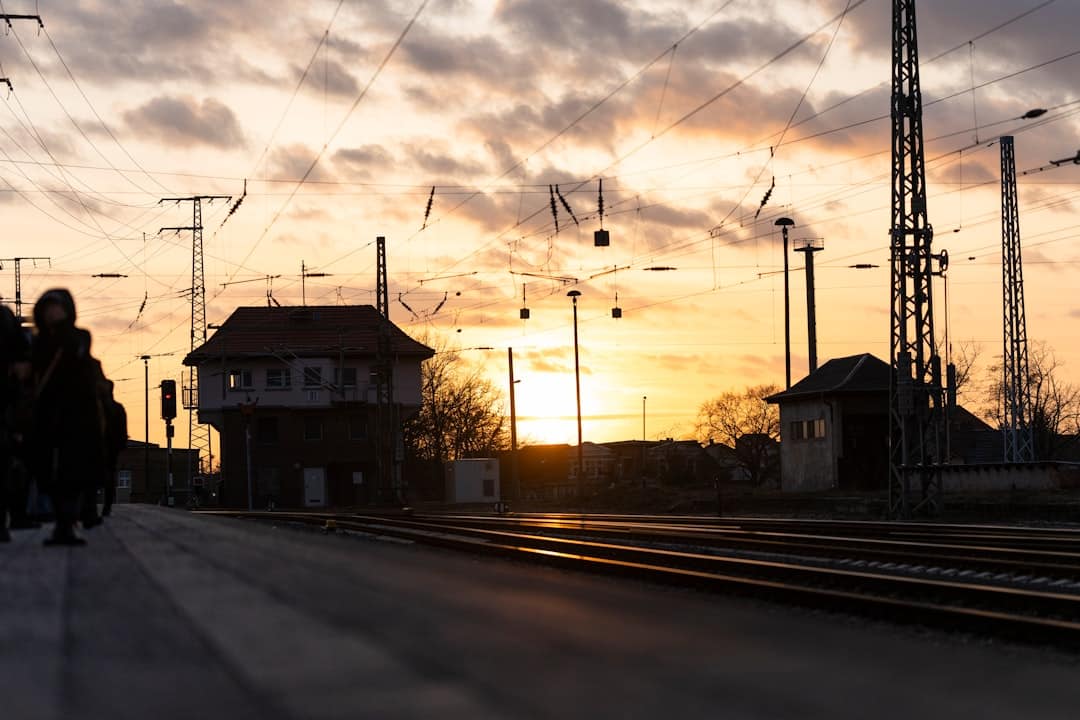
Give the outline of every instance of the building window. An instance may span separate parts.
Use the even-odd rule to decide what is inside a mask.
[[[791,439],[795,441],[807,439],[806,438],[804,421],[794,421],[790,423],[791,433],[792,434]]]
[[[825,438],[826,432],[825,420],[823,419],[792,421],[790,425],[792,435],[791,440],[797,440],[821,439]]]
[[[227,375],[227,385],[228,389],[233,391],[240,390],[249,390],[253,388],[252,373],[248,368],[243,370],[230,370]]]
[[[315,366],[306,366],[304,369],[304,387],[319,387],[322,383],[322,378],[321,367]]]
[[[357,384],[357,369],[354,367],[349,367],[341,368],[335,367],[333,373],[334,385],[340,388],[355,388]]]
[[[117,470],[116,485],[117,489],[130,488],[131,486],[132,474],[132,470]]]
[[[278,429],[278,418],[274,417],[258,417],[256,423],[256,436],[257,442],[261,445],[273,445],[277,443],[279,438]]]
[[[350,440],[364,440],[367,436],[367,422],[365,416],[358,414],[349,416],[348,422],[348,431]]]
[[[315,416],[309,416],[304,418],[304,440],[311,441],[322,440],[322,423],[320,418]]]
[[[291,370],[288,368],[276,368],[266,370],[266,389],[286,389],[291,387]]]

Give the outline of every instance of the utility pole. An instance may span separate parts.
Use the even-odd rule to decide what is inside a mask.
[[[212,202],[218,200],[231,201],[232,197],[228,195],[194,195],[187,197],[176,197],[162,198],[158,203],[171,202],[176,203],[191,202],[193,213],[191,226],[162,227],[158,232],[171,231],[192,231],[192,281],[190,351],[207,341],[205,282],[203,247],[202,201]],[[197,366],[189,369],[188,385],[182,395],[182,407],[188,411],[189,428],[188,477],[188,491],[192,490],[194,473],[191,450],[198,450],[198,458],[207,458],[207,472],[212,471],[212,452],[209,426],[193,421],[198,405],[198,391],[199,383]]]
[[[376,451],[377,482],[376,495],[380,500],[385,492],[387,500],[400,491],[395,460],[397,434],[395,425],[396,419],[393,397],[393,363],[391,329],[390,324],[385,236],[378,236],[376,240],[377,254],[377,307],[379,326],[377,336],[376,359]]]
[[[824,250],[823,238],[805,238],[801,247],[795,248],[795,252],[800,252],[805,254],[807,320],[807,330],[809,361],[809,372],[813,373],[817,368],[816,314],[814,268],[814,253]]]
[[[1008,463],[1029,462],[1035,460],[1035,453],[1032,422],[1033,418],[1028,358],[1016,178],[1014,145],[1013,136],[1001,136],[1000,141],[1002,200],[1002,242],[1004,345],[1003,351],[1004,461]]]
[[[917,43],[915,0],[893,0],[892,7],[891,147],[892,167],[891,194],[891,307],[890,320],[891,366],[889,402],[890,434],[889,517],[910,518],[915,513],[939,514],[942,504],[940,435],[943,399],[940,358],[935,343],[932,298],[933,263],[942,259],[931,254],[933,231],[927,213],[921,91]],[[921,492],[917,498],[912,495],[913,478],[918,480]]]
[[[517,445],[516,417],[515,384],[513,361],[513,348],[508,348],[509,389],[511,444],[511,475],[515,501],[520,501],[520,487]]]
[[[783,266],[784,282],[784,312],[785,334],[785,389],[791,389],[790,315],[789,270],[788,250],[789,236],[789,228],[794,225],[794,221],[786,217],[781,217],[774,222],[774,226],[780,226],[782,231]]]
[[[149,375],[148,362],[151,356],[149,355],[144,355],[140,356],[144,363],[144,477],[144,484],[147,494],[149,494],[150,481],[149,438]]]
[[[0,258],[0,270],[3,270],[3,262],[12,262],[14,265],[16,314],[17,321],[21,324],[27,320],[23,315],[22,306],[21,277],[21,261],[28,260],[33,262],[35,267],[38,260],[51,262],[51,258],[47,257],[14,257],[10,258]]]
[[[303,260],[302,261],[301,271],[302,291],[302,306],[306,306],[306,278],[311,277],[327,277],[331,274],[323,272],[314,272],[308,271]]]

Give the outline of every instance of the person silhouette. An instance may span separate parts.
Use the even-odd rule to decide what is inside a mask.
[[[97,387],[100,373],[90,351],[91,337],[89,332],[75,326],[76,313],[74,299],[66,289],[52,289],[41,296],[34,307],[34,320],[37,331],[32,344],[32,367],[35,397],[33,405],[31,432],[31,463],[40,487],[52,498],[55,514],[55,528],[45,545],[85,545],[85,540],[75,534],[75,524],[82,516],[85,527],[96,524],[92,518],[97,518],[96,501],[93,494],[104,471],[103,442],[103,422]],[[94,513],[85,512],[91,506]]]

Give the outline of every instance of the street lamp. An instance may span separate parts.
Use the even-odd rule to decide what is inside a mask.
[[[780,226],[782,230],[783,244],[784,288],[785,349],[785,375],[786,389],[790,389],[791,385],[790,333],[790,314],[789,307],[790,303],[789,290],[788,237],[788,228],[794,225],[794,221],[787,217],[781,217],[774,222],[774,226]]]
[[[149,379],[148,362],[151,356],[149,355],[143,355],[139,357],[144,361],[144,471],[143,482],[146,493],[149,494],[149,478],[150,474],[149,467]]]
[[[513,354],[512,348],[508,348],[509,388],[511,444],[511,476],[515,501],[520,501],[520,487],[517,445],[516,416],[515,391],[515,384],[520,381],[514,379]]]
[[[643,395],[642,400],[642,435],[643,443],[646,439],[646,404],[647,396]]]
[[[584,498],[583,482],[584,472],[582,438],[581,403],[579,352],[577,314],[577,298],[582,294],[577,290],[571,290],[566,295],[572,299],[573,315],[574,353],[576,398],[577,409],[578,465],[577,479],[579,500]]]

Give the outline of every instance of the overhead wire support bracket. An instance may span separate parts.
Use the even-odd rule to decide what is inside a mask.
[[[39,30],[44,29],[44,25],[40,15],[36,14],[16,14],[0,13],[0,20],[3,20],[8,28],[12,28],[12,20],[33,20],[37,22]]]

